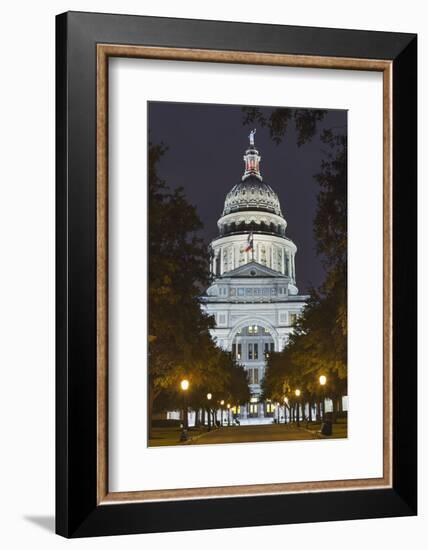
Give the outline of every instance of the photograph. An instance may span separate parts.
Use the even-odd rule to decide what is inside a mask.
[[[210,104],[148,101],[148,161],[148,401],[147,419],[148,447],[202,445],[348,438],[347,304],[347,110],[304,107]]]

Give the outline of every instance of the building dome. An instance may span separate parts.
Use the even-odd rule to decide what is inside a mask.
[[[222,216],[240,211],[259,210],[272,213],[282,217],[279,199],[277,195],[270,186],[255,175],[249,175],[242,181],[235,185],[227,195],[225,201]]]

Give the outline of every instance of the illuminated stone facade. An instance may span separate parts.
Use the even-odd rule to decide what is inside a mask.
[[[216,319],[216,326],[211,332],[219,347],[232,352],[248,373],[249,385],[252,396],[251,402],[240,407],[240,419],[270,417],[273,412],[269,403],[262,402],[260,385],[265,371],[266,358],[271,351],[283,350],[294,324],[304,307],[308,296],[299,295],[296,281],[295,258],[297,247],[286,235],[287,223],[282,213],[278,196],[272,188],[264,182],[260,172],[260,154],[254,144],[254,131],[250,135],[250,145],[244,154],[245,169],[241,181],[233,187],[226,197],[222,215],[218,221],[219,236],[211,242],[212,261],[211,268],[214,280],[202,298],[202,308]]]

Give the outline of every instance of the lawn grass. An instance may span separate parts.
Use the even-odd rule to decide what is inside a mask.
[[[188,441],[184,442],[180,441],[181,429],[177,427],[156,427],[152,429],[152,437],[149,441],[149,447],[203,444],[236,443],[242,442],[285,441],[312,439],[328,439],[347,438],[347,422],[346,418],[340,418],[333,426],[333,432],[331,436],[324,436],[320,434],[321,422],[311,422],[301,421],[299,428],[296,423],[288,424],[273,424],[237,426],[227,426],[209,431],[207,427],[191,427],[188,431]]]
[[[332,436],[324,436],[319,433],[320,437],[328,439],[331,438],[347,438],[348,434],[347,425],[347,418],[340,418],[333,424],[332,429]],[[320,432],[321,428],[322,422],[310,422],[312,423],[301,422],[301,426],[310,431],[316,433]]]
[[[181,429],[180,427],[162,427],[158,428],[152,428],[152,436],[149,440],[149,447],[160,446],[183,445],[183,441],[180,441]],[[199,436],[204,433],[208,431],[207,427],[201,428],[203,427],[192,427],[188,429],[188,434],[189,440]]]

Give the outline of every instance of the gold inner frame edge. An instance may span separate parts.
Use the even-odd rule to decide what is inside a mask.
[[[392,485],[392,233],[392,62],[385,60],[370,60],[364,59],[214,50],[121,45],[117,44],[97,44],[97,93],[96,100],[97,131],[96,135],[97,165],[96,185],[97,207],[96,219],[97,227],[97,335],[97,501],[98,505],[106,505],[115,503],[234,497],[292,493],[385,488]],[[383,476],[379,478],[263,484],[233,486],[118,492],[109,492],[108,485],[108,61],[109,57],[124,57],[154,59],[263,65],[310,68],[374,71],[383,72],[383,406]]]

